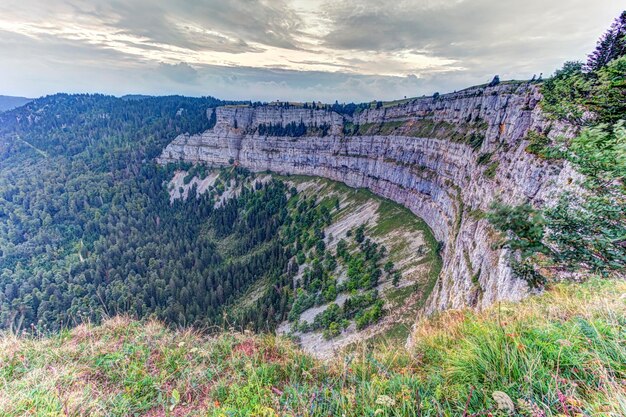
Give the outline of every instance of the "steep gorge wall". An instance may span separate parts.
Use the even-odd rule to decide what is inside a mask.
[[[540,206],[570,181],[573,174],[569,168],[545,162],[525,152],[527,143],[524,139],[529,129],[546,132],[549,126],[537,105],[540,95],[536,85],[511,83],[490,87],[476,87],[443,96],[414,99],[393,106],[366,110],[352,117],[325,110],[275,106],[251,107],[222,107],[217,109],[217,123],[213,129],[196,136],[181,135],[168,145],[159,158],[160,163],[184,161],[223,165],[234,162],[251,170],[319,176],[343,182],[352,187],[366,187],[375,193],[404,205],[426,221],[439,241],[443,242],[443,269],[425,308],[426,312],[467,306],[484,307],[498,300],[518,300],[529,292],[525,282],[512,275],[505,250],[495,247],[494,231],[482,215],[496,198],[511,204],[528,201]],[[303,123],[310,128],[308,135],[297,137],[260,136],[257,127],[261,124],[285,125],[292,122]],[[347,126],[360,126],[358,135],[343,135],[342,130]],[[326,136],[312,136],[323,125],[331,126]],[[550,136],[563,132],[563,127],[551,127]]]

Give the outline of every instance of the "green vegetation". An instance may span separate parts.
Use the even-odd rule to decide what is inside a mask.
[[[581,63],[568,62],[542,85],[543,98],[541,105],[545,113],[555,119],[561,119],[582,127],[580,133],[572,139],[561,138],[552,144],[546,132],[529,132],[526,151],[545,159],[566,159],[585,177],[580,185],[582,192],[566,191],[556,198],[556,203],[538,213],[528,206],[512,207],[495,206],[490,218],[496,228],[503,232],[512,233],[513,237],[505,242],[513,249],[522,251],[523,262],[514,252],[512,263],[514,272],[533,282],[545,281],[535,266],[546,266],[564,268],[571,270],[588,270],[602,274],[621,274],[626,266],[626,120],[624,116],[626,112],[626,50],[609,46],[624,41],[610,34],[626,30],[626,13],[619,20],[600,43],[586,67]]]
[[[213,248],[213,243],[200,231],[206,224],[199,220],[210,211],[208,199],[186,207],[179,205],[170,206],[163,183],[171,177],[171,171],[157,167],[152,161],[172,138],[181,133],[202,131],[210,127],[215,120],[206,116],[206,108],[223,103],[213,98],[160,97],[141,100],[125,100],[99,95],[57,95],[36,100],[21,108],[0,114],[0,327],[27,328],[32,325],[51,330],[86,320],[98,321],[104,311],[110,314],[125,312],[140,315],[155,313],[158,317],[187,324],[192,316],[180,306],[184,298],[197,292],[193,287],[184,288],[183,282],[192,283],[194,276],[206,276],[221,260]]]
[[[206,108],[223,103],[212,98],[167,97],[124,100],[104,96],[60,95],[44,98],[0,115],[0,329],[0,415],[10,417],[31,415],[156,416],[500,416],[559,416],[626,415],[626,283],[604,278],[622,274],[626,263],[626,152],[624,31],[626,13],[587,65],[568,63],[543,85],[543,110],[555,119],[564,119],[584,127],[574,139],[552,142],[548,132],[529,132],[527,151],[545,159],[567,159],[584,175],[581,194],[564,193],[546,209],[495,204],[489,214],[464,206],[457,188],[454,233],[458,235],[463,216],[489,219],[511,251],[512,271],[533,286],[547,286],[548,292],[515,305],[504,303],[480,312],[454,311],[420,319],[413,330],[411,348],[400,347],[395,339],[406,337],[420,307],[431,291],[441,268],[440,243],[410,211],[377,199],[376,224],[358,222],[338,229],[341,237],[325,235],[336,220],[369,199],[372,193],[327,182],[309,193],[298,191],[296,178],[270,178],[263,182],[235,164],[221,169],[206,193],[198,195],[195,179],[208,178],[210,166],[181,164],[160,167],[152,161],[176,134],[201,132],[215,124],[215,111],[207,118]],[[457,125],[425,119],[420,121],[397,121],[361,126],[345,123],[344,134],[399,134],[441,138],[469,144],[477,153],[484,141],[485,122],[471,119]],[[377,322],[382,330],[366,343],[354,343],[343,355],[327,363],[302,353],[290,340],[243,330],[271,331],[288,320],[296,335],[314,330],[331,340],[351,326],[360,331]],[[600,275],[580,284],[556,284],[543,278],[545,271],[566,269]],[[260,126],[258,134],[302,136],[327,129],[294,124]],[[381,102],[310,106],[346,114],[391,105]],[[402,262],[407,249],[430,268],[416,280],[402,276],[420,265]],[[490,153],[476,155],[485,177],[493,178],[499,166]],[[462,252],[478,297],[482,268],[475,269],[468,251]],[[389,235],[422,231],[412,243]],[[176,187],[191,198],[169,200]]]
[[[87,321],[98,323],[104,315],[127,314],[137,317],[155,317],[172,325],[208,326],[227,322],[237,327],[270,330],[290,316],[297,318],[304,307],[331,302],[342,292],[366,290],[377,284],[375,277],[386,276],[399,281],[399,271],[382,272],[382,257],[372,261],[377,245],[364,236],[360,249],[351,247],[344,261],[353,263],[349,288],[338,283],[335,272],[338,262],[345,262],[326,249],[323,232],[339,207],[337,198],[302,198],[278,179],[253,185],[253,176],[237,166],[221,169],[215,182],[201,197],[170,202],[167,183],[178,169],[185,171],[178,192],[188,188],[188,196],[197,196],[193,178],[206,179],[211,167],[181,163],[159,168],[153,161],[164,145],[179,133],[203,131],[215,123],[214,115],[206,118],[206,107],[221,103],[215,99],[153,98],[142,100],[120,100],[112,97],[59,95],[38,100],[21,109],[4,113],[0,130],[2,168],[0,180],[0,328],[22,329],[34,326],[41,331],[53,331]],[[357,320],[361,327],[376,321],[383,314],[375,298],[346,313],[343,319]],[[293,279],[300,264],[307,263],[298,287],[294,289]],[[231,188],[239,191],[216,208],[214,203]],[[373,195],[357,190],[353,201],[365,201]],[[253,290],[256,297],[243,304],[239,300]],[[318,328],[328,331],[332,321]]]
[[[196,177],[200,180],[204,180],[208,175],[209,170],[207,166],[203,164],[197,164],[193,165],[187,169],[187,175],[184,177],[183,182],[185,185],[189,184],[194,177]],[[225,170],[222,174],[226,174]],[[224,176],[226,175],[221,175]]]
[[[512,235],[506,243],[514,250],[520,250],[523,257],[527,257],[539,252],[546,252],[547,248],[543,243],[545,221],[539,213],[528,204],[512,207],[497,203],[492,206],[492,212],[487,216],[491,223],[498,229],[510,232]]]
[[[303,331],[312,330],[323,330],[327,339],[336,336],[354,320],[359,330],[378,321],[384,314],[382,307],[383,303],[375,289],[383,273],[381,262],[387,251],[385,247],[380,245],[365,237],[365,223],[349,233],[351,241],[341,240],[337,243],[335,253],[329,253],[323,245],[315,245],[314,249],[307,252],[309,264],[302,273],[302,279],[296,281],[297,288],[297,297],[292,310],[289,315],[289,320],[295,323],[295,328]],[[332,303],[323,311],[316,315],[312,324],[298,323],[301,313],[312,306],[334,301],[341,292],[349,295],[342,306]],[[334,275],[340,263],[345,266],[347,278],[345,282],[339,283]],[[302,230],[296,244],[296,249],[301,246],[304,250],[313,249],[313,245],[298,245],[303,236],[316,235],[305,228],[302,234]],[[395,272],[393,262],[388,261],[385,265],[385,273],[391,276]],[[308,210],[305,212],[315,214],[316,210]],[[309,203],[305,200],[298,207]]]
[[[557,148],[551,146],[550,139],[544,134],[539,133],[535,131],[530,131],[525,139],[529,141],[529,143],[526,148],[526,152],[533,154],[543,159],[549,160],[562,158],[565,156],[563,152]]]
[[[619,296],[626,291],[624,282],[592,279],[584,284],[560,284],[520,304],[503,304],[482,312],[456,311],[420,321],[414,334],[415,345],[409,350],[380,340],[352,349],[339,359],[326,363],[306,355],[287,340],[271,336],[223,332],[209,337],[187,330],[173,331],[155,321],[137,322],[121,316],[104,322],[100,327],[85,324],[49,337],[30,334],[17,337],[7,333],[0,338],[0,413],[5,417],[59,415],[122,416],[134,415],[209,416],[419,416],[504,415],[527,416],[625,415],[626,391],[623,382],[626,377],[626,304]]]
[[[579,124],[584,122],[593,124],[602,123],[613,124],[623,119],[626,112],[626,101],[623,97],[626,93],[626,12],[623,12],[601,39],[585,66],[580,62],[566,62],[562,69],[557,70],[553,77],[547,80],[542,87],[543,99],[541,105],[547,114],[556,119],[562,119]],[[585,115],[587,111],[593,112],[593,116]]]
[[[269,136],[281,136],[298,137],[303,136],[308,133],[313,135],[326,136],[330,130],[330,125],[324,124],[318,127],[307,127],[301,120],[300,123],[290,122],[283,126],[282,124],[260,124],[257,129],[257,133],[262,136],[266,135]]]
[[[626,239],[626,190],[623,185],[626,174],[626,132],[623,119],[613,125],[603,124],[584,128],[579,135],[568,142],[565,150],[558,150],[548,146],[545,137],[537,134],[529,147],[540,156],[551,158],[558,155],[572,162],[580,173],[585,175],[582,187],[584,192],[577,195],[566,191],[556,199],[558,203],[537,214],[536,219],[542,219],[534,226],[548,230],[546,241],[551,250],[543,253],[549,254],[551,261],[572,269],[588,269],[604,274],[622,270],[626,264],[626,249],[623,244]],[[500,223],[495,226],[503,231],[512,229],[505,224]]]
[[[545,234],[545,220],[542,215],[528,204],[521,205],[513,207],[495,203],[487,217],[496,229],[507,233],[507,237],[503,243],[511,249],[514,257],[511,261],[512,268],[518,277],[525,279],[531,287],[537,287],[545,284],[545,279],[536,271],[532,264],[533,257],[539,254],[551,253],[549,249],[543,242]]]
[[[557,70],[551,78],[545,81],[542,87],[543,98],[541,102],[541,106],[544,112],[555,119],[564,119],[576,123],[581,123],[584,112],[583,102],[585,97],[589,94],[589,86],[583,75],[582,71],[583,65],[578,62],[566,62],[562,69]]]
[[[282,232],[284,245],[295,255],[290,262],[285,280],[264,281],[265,294],[260,297],[256,289],[253,294],[242,296],[238,302],[228,308],[230,323],[245,323],[242,303],[248,308],[259,300],[280,293],[282,302],[274,305],[275,311],[282,311],[282,303],[289,308],[287,317],[295,334],[319,331],[328,339],[335,337],[352,323],[361,328],[378,321],[383,317],[382,300],[389,302],[392,308],[404,310],[400,320],[405,327],[412,323],[417,311],[429,294],[441,268],[441,260],[436,251],[437,243],[425,223],[404,207],[379,197],[364,189],[352,189],[341,183],[305,176],[276,177],[303,187],[299,194],[293,185],[288,206],[288,225]],[[362,207],[370,204],[378,205],[376,219],[371,225],[355,226],[343,238],[324,234],[325,229],[351,216]],[[415,257],[416,262],[409,262],[405,268],[412,268],[424,264],[426,268],[403,278],[403,272],[395,266],[396,261],[406,263],[406,256]],[[403,282],[403,288],[391,288],[379,293],[372,290],[380,284],[387,286],[386,280],[393,286]],[[425,239],[415,253],[409,250],[410,239]],[[255,316],[262,304],[246,313]],[[306,310],[315,308],[316,317]],[[375,242],[385,241],[385,247]],[[252,296],[254,303],[247,301]]]
[[[488,127],[484,121],[478,119],[464,123],[457,123],[453,124],[445,121],[436,121],[427,118],[418,120],[397,120],[387,121],[380,123],[368,123],[360,125],[356,125],[350,122],[344,122],[343,133],[350,136],[359,135],[401,135],[419,137],[439,138],[459,142],[466,143],[471,146],[474,150],[478,150],[482,145],[485,135],[485,131]]]
[[[490,162],[493,155],[492,151],[487,153],[482,153],[478,156],[477,160],[477,164],[480,165],[484,165]]]
[[[507,242],[514,249],[521,249],[525,251],[524,257],[539,254],[548,255],[549,264],[556,264],[572,270],[588,269],[601,274],[620,273],[626,264],[626,248],[623,243],[626,239],[626,190],[623,185],[626,174],[626,131],[622,120],[611,126],[604,124],[586,128],[576,137],[570,141],[565,151],[555,151],[548,147],[539,152],[544,155],[562,154],[586,177],[581,185],[584,191],[578,194],[565,192],[556,199],[557,203],[545,209],[540,213],[528,206],[510,207],[496,206],[490,218],[498,230],[513,232],[515,237]],[[528,259],[523,267],[516,265],[514,269],[528,275],[532,260],[536,263],[539,259]],[[525,225],[520,234],[520,219]],[[530,231],[531,236],[523,234]],[[525,247],[529,241],[531,247]]]
[[[590,123],[615,123],[624,117],[626,110],[626,104],[624,98],[626,91],[626,56],[622,56],[610,62],[605,66],[596,71],[584,72],[583,64],[579,62],[567,62],[562,69],[556,71],[554,76],[546,81],[542,88],[543,99],[541,105],[544,111],[550,116],[556,119],[563,119],[577,124]],[[585,111],[591,111],[595,115],[590,119],[585,116]]]
[[[483,173],[486,178],[490,178],[491,179],[495,178],[496,173],[499,165],[499,162],[495,161],[491,163],[490,163],[484,171]]]

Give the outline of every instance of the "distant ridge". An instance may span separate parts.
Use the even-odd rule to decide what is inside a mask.
[[[20,107],[32,101],[33,99],[22,97],[6,96],[0,95],[0,112],[10,110],[15,108]]]
[[[123,100],[131,101],[134,100],[142,100],[152,98],[155,96],[136,94],[129,94],[119,97]]]

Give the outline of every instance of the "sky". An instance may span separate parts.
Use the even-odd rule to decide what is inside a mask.
[[[223,99],[271,101],[275,100],[339,102],[385,100],[448,92],[490,81],[496,73],[503,79],[529,79],[536,74],[549,75],[566,60],[584,60],[600,36],[625,7],[621,0],[394,0],[0,0],[0,94],[33,97],[60,92],[83,93],[214,96]]]

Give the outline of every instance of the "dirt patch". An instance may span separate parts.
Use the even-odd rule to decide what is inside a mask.
[[[340,214],[339,218],[325,229],[325,243],[329,249],[336,247],[338,241],[346,238],[348,231],[366,223],[372,224],[376,224],[378,220],[378,209],[380,204],[379,202],[370,200],[363,204],[355,205],[349,209]],[[332,240],[331,242],[330,236],[332,236]]]
[[[170,195],[170,203],[173,203],[177,199],[187,200],[190,191],[195,184],[197,187],[196,191],[197,195],[201,195],[207,191],[209,187],[213,186],[219,175],[217,172],[211,172],[203,179],[201,179],[196,176],[191,179],[188,184],[184,184],[184,178],[188,175],[187,171],[180,171],[176,171],[173,178],[168,184],[168,191]]]
[[[336,304],[340,307],[342,307],[348,297],[348,295],[344,293],[338,295],[336,299],[332,302],[319,306],[310,308],[301,313],[300,318],[301,321],[305,321],[310,324],[313,323],[315,316],[323,312],[332,304]]]
[[[253,339],[247,339],[242,342],[236,345],[233,349],[233,353],[241,353],[246,356],[251,357],[255,355],[258,351],[258,347]]]

